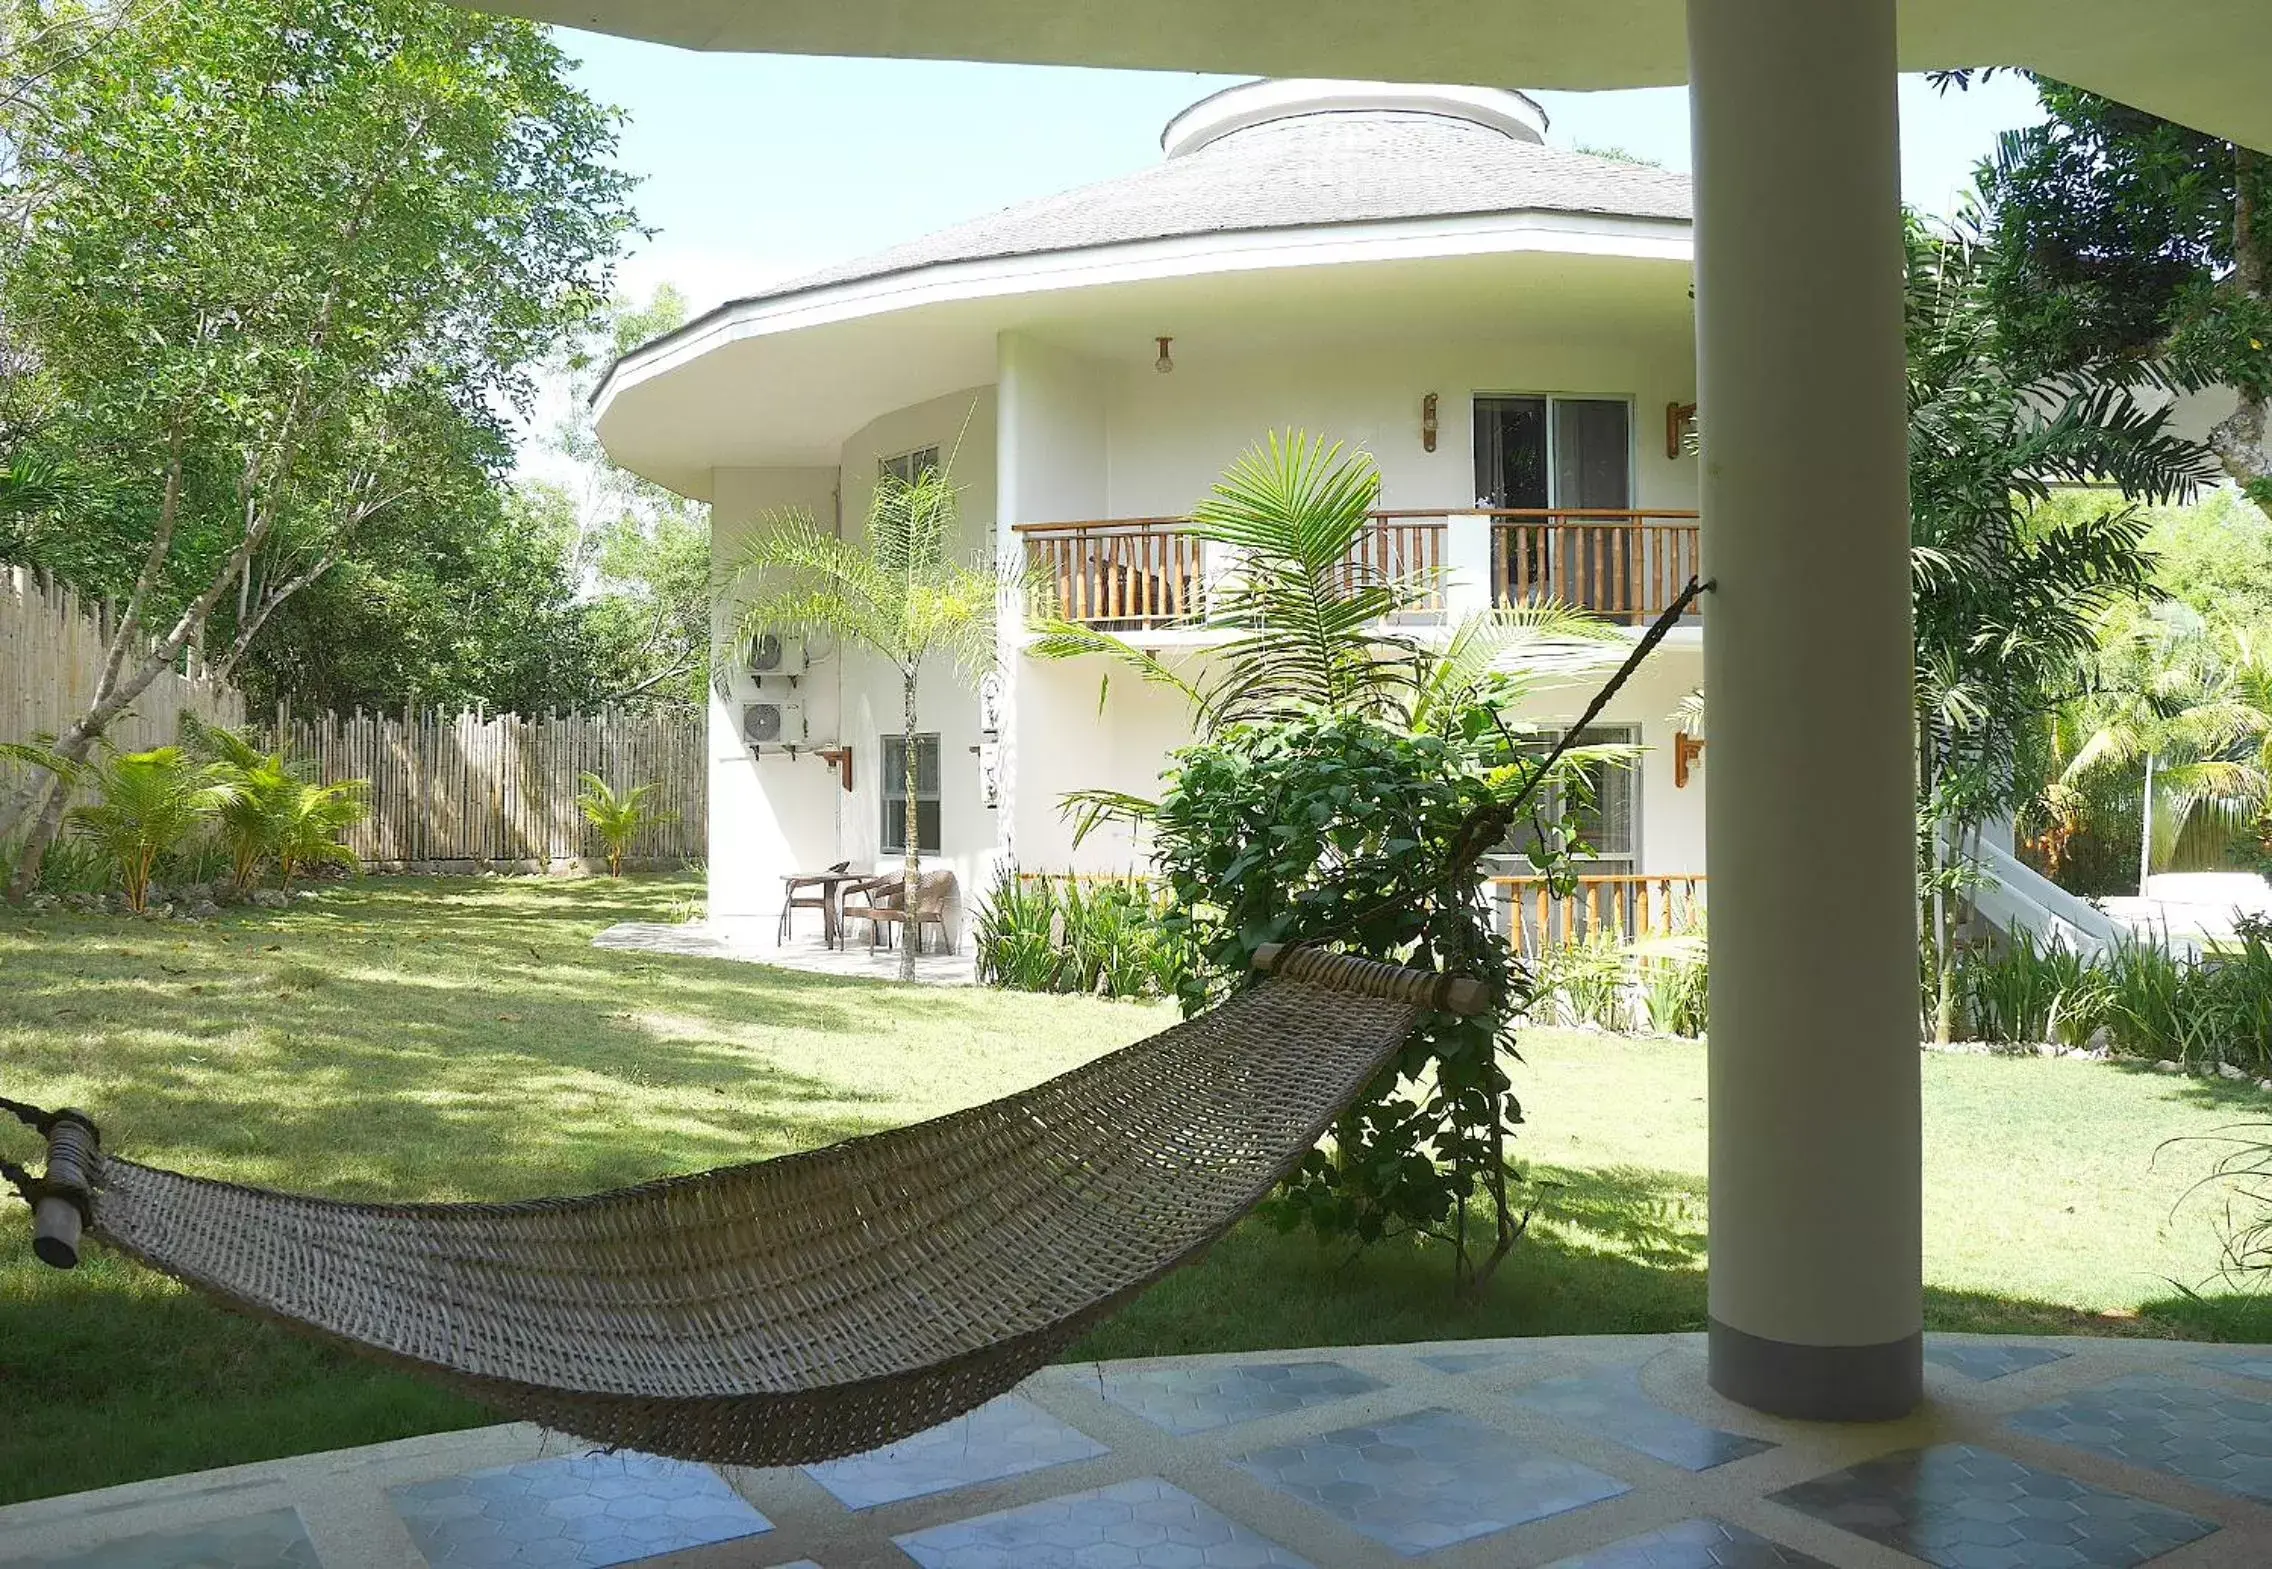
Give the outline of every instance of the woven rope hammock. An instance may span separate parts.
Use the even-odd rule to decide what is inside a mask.
[[[1264,978],[1212,1011],[1005,1100],[829,1148],[581,1197],[484,1204],[363,1204],[292,1195],[172,1173],[107,1154],[86,1116],[3,1103],[47,1136],[46,1174],[4,1171],[35,1208],[35,1250],[52,1265],[74,1265],[83,1233],[217,1298],[443,1383],[511,1415],[599,1442],[694,1460],[761,1466],[812,1462],[870,1449],[938,1424],[1008,1390],[1139,1291],[1204,1250],[1271,1190],[1387,1065],[1426,1009],[1479,1013],[1489,1002],[1481,984],[1308,949],[1259,952]]]

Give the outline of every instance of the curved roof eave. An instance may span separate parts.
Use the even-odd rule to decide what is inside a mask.
[[[843,280],[825,279],[724,302],[674,330],[617,357],[595,386],[588,404],[601,415],[615,396],[729,344],[749,338],[964,300],[1050,293],[1156,279],[1379,259],[1417,259],[1531,250],[1685,262],[1690,258],[1690,219],[1580,213],[1535,208],[1294,227],[1261,227],[910,265]]]

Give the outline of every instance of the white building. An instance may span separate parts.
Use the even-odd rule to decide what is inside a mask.
[[[1383,472],[1378,547],[1394,560],[1443,567],[1447,613],[1556,593],[1639,631],[1697,568],[1696,459],[1682,438],[1695,395],[1688,182],[1649,166],[1549,149],[1541,110],[1514,91],[1268,80],[1217,93],[1170,122],[1159,167],[1004,211],[717,310],[621,361],[599,391],[599,431],[616,461],[713,505],[716,562],[729,573],[750,530],[775,509],[800,508],[847,533],[859,530],[877,474],[939,460],[951,464],[968,552],[1022,553],[1072,614],[1190,658],[1193,549],[1177,523],[1238,454],[1274,429],[1299,428],[1365,450]],[[1058,801],[1077,786],[1153,792],[1167,753],[1192,735],[1180,698],[1117,678],[1100,704],[1101,662],[1037,660],[1008,636],[991,721],[969,677],[944,662],[924,674],[926,855],[954,868],[967,906],[1006,860],[1028,871],[1126,871],[1142,857],[1125,836],[1095,835],[1076,851]],[[891,870],[899,857],[900,697],[896,674],[856,650],[812,646],[761,678],[734,651],[712,705],[710,917],[723,926],[772,929],[788,874],[848,861]],[[1631,913],[1643,885],[1660,914],[1702,874],[1704,769],[1675,712],[1701,681],[1699,628],[1679,627],[1602,719],[1608,735],[1646,747],[1640,765],[1605,789],[1595,896]],[[1582,708],[1590,687],[1547,695],[1524,718],[1549,724]],[[720,602],[721,647],[734,611]]]

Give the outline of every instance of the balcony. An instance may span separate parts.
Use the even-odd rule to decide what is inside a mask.
[[[1557,895],[1549,879],[1534,875],[1500,876],[1489,879],[1488,894],[1497,910],[1500,927],[1518,953],[1533,956],[1603,934],[1620,943],[1702,931],[1706,900],[1706,877],[1702,874],[1609,874],[1581,874],[1568,894]]]
[[[1387,574],[1426,577],[1430,589],[1413,614],[1419,622],[1444,622],[1490,606],[1531,605],[1559,600],[1622,624],[1644,626],[1670,605],[1699,566],[1699,529],[1695,512],[1501,509],[1458,512],[1378,511],[1350,559]],[[1197,538],[1187,518],[1158,517],[1016,525],[1031,573],[1054,597],[1058,615],[1075,623],[1124,634],[1192,626],[1205,616],[1211,586],[1235,566],[1235,553]]]

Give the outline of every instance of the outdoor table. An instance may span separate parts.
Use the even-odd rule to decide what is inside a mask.
[[[839,946],[840,926],[840,888],[847,883],[863,880],[872,874],[860,871],[831,869],[819,872],[783,874],[785,901],[803,888],[816,886],[821,890],[824,946],[834,948]]]

